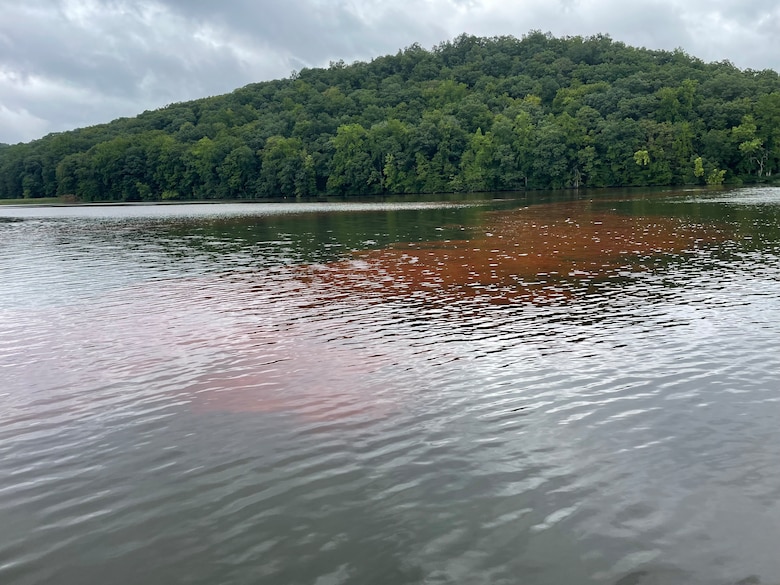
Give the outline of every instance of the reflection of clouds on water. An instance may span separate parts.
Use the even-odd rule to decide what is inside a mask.
[[[772,206],[780,205],[780,188],[776,187],[768,187],[763,186],[759,187],[745,188],[723,192],[700,192],[693,196],[680,201],[684,203],[692,203],[705,202],[711,204],[719,204],[761,206],[763,205]]]
[[[0,209],[0,221],[21,221],[27,219],[80,219],[116,222],[131,220],[167,220],[186,221],[200,218],[213,221],[234,218],[256,218],[272,216],[286,216],[299,214],[421,210],[460,207],[484,204],[484,201],[472,201],[463,203],[442,201],[380,202],[298,202],[293,201],[280,203],[266,202],[242,203],[222,203],[156,204],[144,203],[140,204],[124,203],[63,205],[51,206],[36,205],[24,206],[5,206]]]

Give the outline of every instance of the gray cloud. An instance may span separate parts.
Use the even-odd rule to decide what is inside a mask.
[[[304,66],[320,66],[338,58],[350,62],[392,52],[416,42],[428,47],[463,32],[489,36],[508,34],[519,36],[534,28],[560,35],[607,33],[631,45],[670,49],[679,47],[708,61],[728,59],[742,67],[780,69],[780,10],[774,0],[647,0],[640,4],[616,0],[526,0],[514,3],[497,0],[396,0],[393,4],[377,0],[236,0],[217,3],[209,0],[0,0],[0,143],[29,140],[50,132],[107,121],[171,103],[230,91],[251,82],[285,76]]]

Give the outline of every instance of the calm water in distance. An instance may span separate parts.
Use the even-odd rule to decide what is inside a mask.
[[[780,188],[760,189],[512,196],[478,200],[144,206],[0,207],[0,583],[7,585],[159,584],[388,585],[421,584],[713,584],[780,583]]]

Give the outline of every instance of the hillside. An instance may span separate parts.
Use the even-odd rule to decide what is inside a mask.
[[[776,71],[742,71],[728,62],[707,64],[679,50],[672,52],[631,48],[606,36],[557,38],[534,31],[520,39],[509,37],[481,38],[465,35],[427,50],[416,45],[370,62],[332,63],[328,69],[305,69],[286,79],[249,85],[226,95],[177,104],[111,123],[47,136],[31,143],[0,147],[0,198],[74,196],[83,201],[246,198],[331,194],[367,194],[711,183],[767,180],[780,166],[780,79]]]

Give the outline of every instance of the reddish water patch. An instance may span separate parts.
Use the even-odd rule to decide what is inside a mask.
[[[624,276],[634,272],[654,268],[663,258],[694,250],[698,245],[720,239],[719,231],[674,218],[626,216],[613,211],[595,210],[589,202],[580,201],[536,206],[512,211],[486,213],[487,222],[469,234],[468,239],[410,244],[397,244],[385,249],[359,253],[352,259],[323,266],[311,267],[306,276],[337,286],[339,290],[390,293],[395,295],[426,294],[433,300],[434,294],[484,296],[489,302],[498,303],[517,300],[544,301],[568,298],[572,293],[572,285],[582,281]]]
[[[271,352],[258,346],[241,348],[229,363],[213,365],[211,370],[198,376],[182,392],[195,411],[208,411],[268,413],[289,413],[308,421],[340,421],[357,418],[364,419],[384,416],[392,404],[382,398],[380,391],[371,385],[372,376],[388,363],[383,356],[371,355],[367,350],[349,349],[331,344],[326,341],[296,337],[300,332],[290,331]]]
[[[367,340],[351,339],[347,323],[337,336],[318,321],[316,312],[301,305],[300,284],[287,275],[262,286],[253,279],[208,277],[149,282],[114,291],[115,302],[20,312],[15,318],[36,328],[37,336],[25,335],[25,327],[4,331],[26,341],[15,353],[0,357],[0,368],[4,367],[4,386],[0,390],[0,407],[11,413],[32,408],[73,418],[102,406],[107,414],[127,407],[125,396],[132,396],[135,406],[173,398],[196,412],[288,413],[308,422],[363,420],[384,416],[394,405],[382,396],[384,388],[374,385],[374,374],[393,365],[393,359],[376,351]],[[8,415],[7,420],[21,425],[25,420]]]

